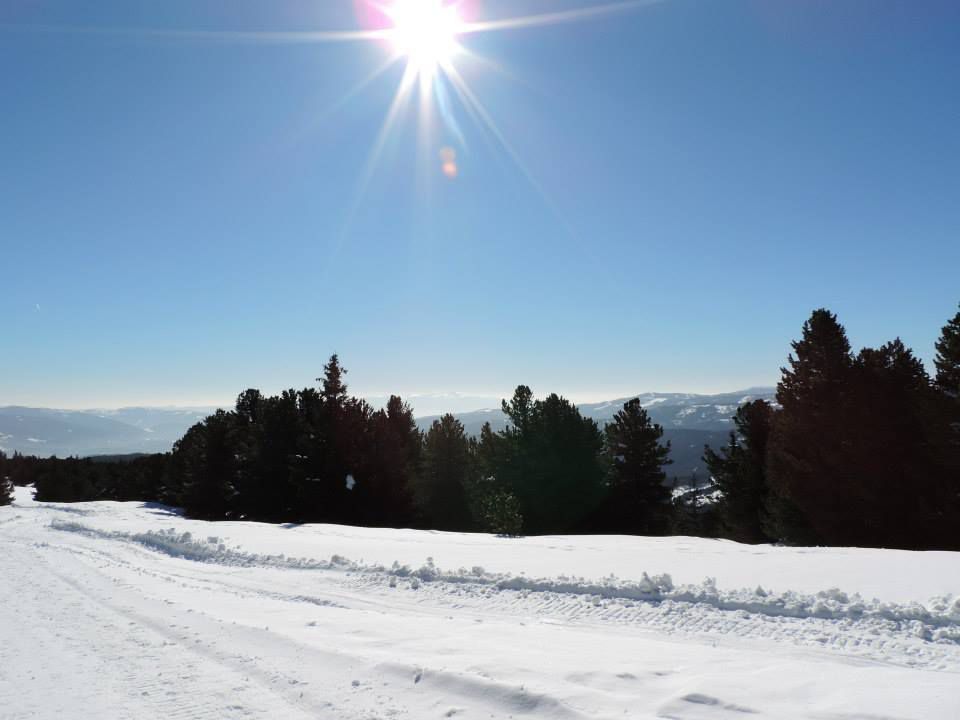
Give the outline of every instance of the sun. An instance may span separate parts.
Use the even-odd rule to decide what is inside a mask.
[[[410,66],[420,74],[432,75],[438,67],[447,65],[459,51],[457,36],[466,26],[460,17],[456,6],[442,0],[395,0],[384,9],[393,26],[388,32],[388,36],[395,51],[408,59]]]

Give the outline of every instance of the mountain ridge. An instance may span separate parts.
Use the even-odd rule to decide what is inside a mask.
[[[166,452],[193,425],[215,411],[215,407],[162,407],[136,406],[112,409],[66,410],[15,405],[0,407],[0,450],[40,456],[87,456]],[[602,425],[609,421],[627,400],[638,397],[654,421],[662,425],[665,431],[664,440],[671,442],[673,464],[667,467],[668,475],[684,478],[703,473],[701,455],[705,444],[716,446],[724,443],[732,425],[731,419],[739,405],[757,398],[773,401],[774,388],[754,387],[734,392],[713,394],[650,392],[592,403],[577,404],[581,413]],[[506,418],[498,407],[451,413],[460,420],[469,434],[478,434],[483,424],[489,421],[495,431],[506,427]],[[424,415],[416,418],[419,427],[425,431],[441,415]]]

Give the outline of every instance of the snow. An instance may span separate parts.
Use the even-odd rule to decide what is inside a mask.
[[[26,489],[18,487],[15,504],[0,511],[0,714],[5,718],[410,718],[667,718],[721,720],[742,717],[894,720],[960,718],[960,553],[756,546],[693,538],[568,537],[502,538],[485,535],[311,525],[209,523],[184,519],[173,509],[153,504],[100,502],[68,505],[35,503]]]

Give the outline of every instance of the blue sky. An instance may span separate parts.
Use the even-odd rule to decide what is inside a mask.
[[[356,393],[451,393],[496,397],[522,382],[584,401],[647,391],[720,391],[773,382],[809,311],[824,305],[839,313],[856,348],[900,336],[929,362],[934,340],[960,299],[960,6],[955,2],[670,0],[574,22],[463,36],[462,45],[489,62],[458,56],[458,71],[512,150],[508,151],[445,83],[450,119],[421,132],[416,95],[392,127],[365,183],[365,169],[404,69],[402,60],[345,102],[338,102],[388,57],[383,42],[284,43],[174,33],[357,29],[353,0],[166,0],[7,0],[0,5],[0,255],[2,259],[0,403],[65,407],[228,403],[245,386],[273,391],[310,384],[331,352],[340,353]],[[470,0],[477,20],[595,7],[585,0]],[[446,146],[457,152],[458,176],[443,176],[438,153]]]

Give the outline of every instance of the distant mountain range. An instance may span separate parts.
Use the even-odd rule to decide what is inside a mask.
[[[0,408],[0,450],[43,456],[85,456],[167,452],[188,428],[214,411],[212,407],[184,408],[125,408],[114,410],[59,410],[10,406]],[[739,405],[757,399],[773,400],[773,388],[751,388],[740,392],[711,395],[668,393],[646,393],[638,396],[654,421],[664,426],[666,439],[671,442],[673,464],[666,469],[670,477],[688,478],[695,472],[703,475],[701,456],[705,443],[715,447],[723,444],[732,425],[731,418]],[[507,420],[499,408],[455,413],[470,434],[477,434],[484,423],[489,422],[495,431],[504,428]],[[609,421],[630,397],[578,405],[580,411],[602,425]],[[425,431],[438,416],[418,417],[418,425]]]
[[[125,408],[114,410],[62,410],[9,406],[0,408],[0,449],[10,453],[14,451],[41,456],[86,456],[108,454],[167,452],[189,427],[208,416],[215,408]]]
[[[666,429],[682,429],[712,431],[728,431],[732,426],[732,417],[740,405],[756,399],[774,400],[775,388],[759,387],[736,392],[712,395],[673,393],[648,393],[595,403],[577,404],[581,413],[601,424],[610,421],[629,399],[638,398],[654,422],[660,424]],[[497,408],[455,413],[469,434],[477,434],[484,423],[489,421],[494,430],[499,430],[506,426],[506,419],[498,406]],[[426,428],[440,416],[426,416],[417,419],[422,428]]]

